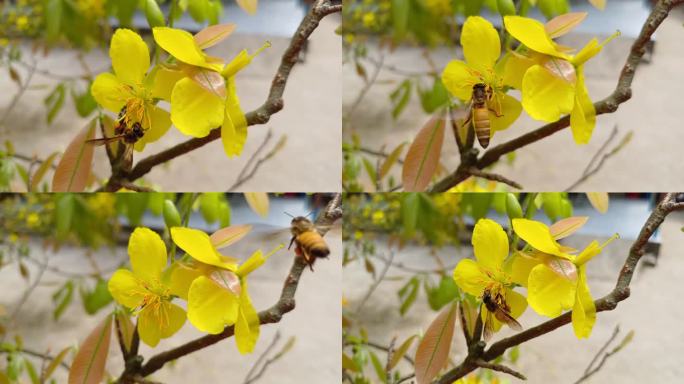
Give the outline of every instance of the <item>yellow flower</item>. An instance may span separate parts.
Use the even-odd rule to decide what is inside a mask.
[[[186,318],[185,311],[180,307],[171,303],[172,297],[170,287],[166,285],[162,278],[162,272],[167,263],[167,254],[165,246],[159,235],[147,228],[140,227],[135,229],[129,240],[128,249],[132,270],[122,269],[117,270],[109,281],[108,288],[113,297],[119,304],[132,309],[138,316],[137,326],[141,340],[152,347],[156,346],[161,338],[168,338],[177,332],[183,325]]]
[[[522,108],[519,101],[504,92],[504,65],[496,65],[500,55],[501,45],[499,35],[490,22],[479,16],[471,16],[466,19],[461,34],[461,43],[466,61],[454,60],[447,65],[442,74],[442,81],[451,94],[463,101],[471,100],[474,85],[481,83],[491,88],[493,92],[489,106],[489,112],[491,135],[507,128],[519,117]]]
[[[597,241],[593,241],[577,256],[570,254],[572,250],[559,244],[550,229],[543,223],[526,219],[514,219],[512,223],[515,233],[537,252],[531,257],[520,255],[523,259],[516,260],[517,266],[513,267],[517,274],[523,275],[527,272],[528,303],[537,313],[549,317],[557,317],[565,310],[572,309],[572,321],[575,334],[578,338],[589,337],[596,319],[596,309],[587,283],[586,270],[586,263],[601,252],[604,247],[613,240],[615,236],[601,246]]]
[[[117,29],[112,38],[109,52],[112,62],[114,73],[103,73],[97,76],[91,87],[91,92],[96,101],[107,110],[118,113],[125,107],[125,112],[122,118],[125,125],[131,127],[136,123],[140,123],[146,134],[135,143],[135,150],[142,151],[147,143],[154,142],[163,136],[171,125],[169,113],[155,105],[155,98],[160,98],[159,90],[162,84],[156,84],[156,70],[146,76],[150,63],[149,49],[138,34],[128,29]]]
[[[236,90],[234,78],[237,72],[249,64],[254,56],[260,52],[250,55],[244,50],[226,66],[221,59],[206,55],[191,34],[182,30],[164,27],[155,27],[153,32],[156,43],[180,62],[176,69],[167,68],[160,70],[166,77],[174,79],[173,86],[167,89],[167,98],[171,103],[171,119],[176,127],[184,134],[196,137],[205,137],[216,127],[221,127],[221,135],[225,153],[229,156],[235,156],[241,154],[247,135],[247,122],[241,109]]]
[[[465,292],[481,299],[485,290],[489,291],[492,296],[501,295],[510,307],[512,317],[517,318],[525,311],[527,304],[525,297],[512,290],[513,284],[508,272],[504,270],[504,262],[509,252],[509,244],[507,235],[499,224],[489,219],[480,219],[475,226],[472,237],[472,243],[476,260],[466,259],[461,260],[453,271],[453,277],[457,285]],[[495,332],[499,330],[502,324],[492,315],[493,327]],[[486,306],[482,306],[482,320],[486,319],[488,311]]]
[[[259,249],[247,260],[238,266],[233,258],[222,255],[216,248],[207,234],[196,229],[175,227],[170,230],[173,241],[190,256],[195,260],[191,265],[178,265],[172,274],[171,278],[175,293],[182,297],[188,297],[188,319],[199,330],[213,334],[221,333],[226,326],[235,325],[234,333],[238,350],[243,354],[252,352],[259,335],[259,318],[248,294],[247,275],[260,266],[276,251],[282,247],[282,245],[264,257]]]
[[[557,37],[570,30],[570,28],[562,29],[563,32],[549,32],[544,24],[534,19],[517,16],[504,16],[505,29],[529,50],[525,56],[511,51],[506,64],[507,84],[522,90],[522,104],[527,113],[535,119],[549,122],[558,121],[563,114],[570,114],[570,124],[575,142],[579,144],[589,143],[595,124],[595,110],[585,85],[583,67],[584,63],[600,52],[603,46],[618,34],[615,34],[600,44],[596,38],[592,39],[576,56],[568,53],[571,49],[557,44],[551,37]]]

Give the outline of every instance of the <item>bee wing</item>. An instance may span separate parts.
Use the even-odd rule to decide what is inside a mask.
[[[497,319],[498,320],[507,325],[512,329],[517,331],[521,331],[523,329],[520,323],[509,314],[505,311],[498,307],[495,314]]]
[[[487,311],[487,313],[484,324],[483,331],[483,338],[486,343],[490,340],[494,333],[493,326],[493,321],[491,312]]]
[[[94,139],[86,140],[86,143],[96,146],[100,146],[114,142],[121,140],[124,136],[125,135],[116,135],[118,136],[100,138]]]

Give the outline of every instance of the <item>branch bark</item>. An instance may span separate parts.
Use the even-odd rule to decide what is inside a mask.
[[[279,67],[273,79],[267,99],[261,106],[245,115],[248,126],[268,123],[272,115],[280,111],[284,106],[283,95],[287,81],[292,69],[297,62],[301,51],[309,37],[318,26],[321,20],[326,16],[333,13],[340,12],[342,8],[342,4],[334,4],[329,0],[317,0],[309,13],[305,16],[292,38],[290,44],[284,53]],[[143,176],[149,172],[156,166],[203,146],[208,143],[220,138],[220,127],[212,130],[208,136],[200,138],[193,138],[158,153],[142,159],[130,170],[122,170],[112,175],[112,180],[126,180],[131,182]],[[109,182],[114,186],[118,183]]]
[[[602,114],[616,112],[620,104],[629,100],[632,95],[631,85],[637,68],[646,51],[646,47],[656,30],[669,14],[674,7],[684,3],[684,0],[660,0],[654,7],[643,26],[639,35],[632,46],[630,52],[622,69],[615,89],[612,94],[594,104],[597,116]],[[543,126],[533,131],[491,148],[484,153],[479,159],[464,164],[463,159],[457,170],[438,182],[431,188],[430,192],[443,192],[462,182],[471,175],[464,171],[473,166],[482,169],[495,163],[503,156],[518,149],[542,139],[568,127],[570,123],[570,116],[566,115],[559,120]]]
[[[644,224],[637,238],[632,245],[629,253],[619,273],[614,289],[602,298],[595,300],[596,312],[601,312],[615,309],[620,301],[627,299],[630,294],[630,284],[637,265],[644,253],[649,239],[660,226],[668,215],[674,211],[684,209],[684,203],[680,203],[675,200],[676,194],[669,192],[654,209]],[[508,349],[548,333],[571,322],[572,310],[557,317],[509,337],[503,339],[493,344],[487,349],[470,348],[468,355],[461,364],[444,374],[436,383],[440,384],[449,384],[478,368],[477,360],[481,359],[486,362],[491,361],[500,356]]]
[[[227,326],[220,334],[209,334],[190,341],[177,347],[153,356],[135,374],[145,377],[162,368],[166,363],[207,347],[234,335],[234,326]],[[295,257],[293,264],[286,279],[279,299],[274,305],[267,309],[259,312],[259,320],[261,325],[279,322],[285,314],[295,309],[295,294],[302,274],[309,264],[301,257]],[[316,224],[321,235],[325,235],[334,221],[342,217],[341,194],[336,194],[316,220]]]

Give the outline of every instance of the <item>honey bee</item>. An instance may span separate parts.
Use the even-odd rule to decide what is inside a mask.
[[[296,244],[295,254],[303,257],[308,264],[313,272],[313,264],[317,258],[325,258],[330,254],[330,250],[327,244],[316,228],[313,222],[307,218],[302,216],[292,218],[290,231],[292,235],[288,249],[290,249],[293,243]]]
[[[473,89],[469,116],[466,124],[470,122],[474,130],[479,143],[483,148],[487,148],[489,144],[491,128],[489,114],[490,111],[494,112],[497,117],[503,116],[495,109],[491,109],[488,104],[494,100],[494,93],[492,87],[482,83],[477,83],[473,85]]]
[[[126,111],[126,106],[124,106],[117,117],[116,124],[117,124],[114,129],[114,136],[110,137],[106,137],[88,140],[86,142],[92,145],[99,146],[118,141],[122,141],[127,144],[135,144],[139,139],[143,137],[145,132],[140,122],[135,122],[129,129],[124,119]]]
[[[488,312],[487,313],[484,325],[483,336],[485,342],[489,341],[494,332],[492,315],[500,322],[507,325],[512,329],[518,331],[522,330],[522,326],[510,315],[510,306],[506,303],[502,294],[498,293],[493,296],[489,290],[485,290],[482,297],[482,300]]]

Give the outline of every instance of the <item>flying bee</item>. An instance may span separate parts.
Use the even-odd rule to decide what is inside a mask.
[[[292,235],[288,249],[290,249],[293,243],[296,244],[295,252],[299,255],[303,257],[308,264],[311,270],[314,263],[317,258],[325,258],[330,254],[330,250],[328,246],[312,221],[305,217],[301,216],[292,218],[290,231]]]
[[[488,147],[491,133],[489,113],[491,110],[498,117],[502,116],[498,110],[490,108],[489,104],[493,102],[495,98],[492,87],[483,83],[477,83],[473,85],[473,89],[469,116],[465,123],[470,122],[474,130],[479,143],[484,148]]]
[[[490,291],[487,289],[483,292],[482,300],[487,310],[486,319],[484,325],[483,337],[486,343],[490,339],[494,332],[493,320],[492,316],[502,323],[507,325],[512,329],[518,331],[522,330],[522,326],[511,316],[510,312],[511,310],[509,306],[505,301],[504,296],[500,293],[496,293],[493,297]]]

